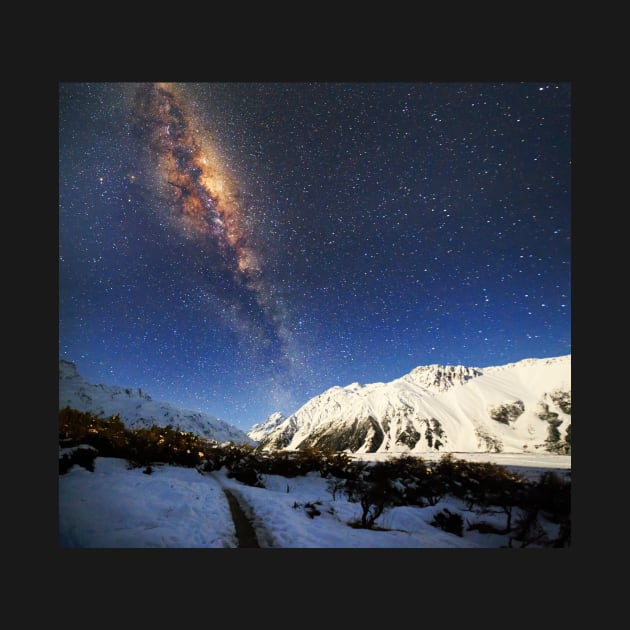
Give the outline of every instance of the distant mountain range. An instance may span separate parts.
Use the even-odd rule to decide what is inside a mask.
[[[89,412],[104,418],[117,415],[129,429],[149,427],[154,424],[161,427],[170,425],[180,430],[193,433],[201,437],[222,443],[227,442],[255,444],[246,433],[231,425],[205,413],[181,409],[165,402],[156,402],[142,390],[88,383],[80,376],[74,363],[64,360],[59,360],[59,410],[67,406],[80,411]]]
[[[265,450],[283,449],[296,450],[312,447],[363,453],[377,453],[498,452],[526,453],[530,452],[571,453],[571,355],[545,359],[527,359],[505,365],[485,368],[437,365],[420,366],[400,378],[387,383],[359,384],[332,387],[309,401],[289,417],[276,412],[264,422],[253,426],[248,433],[205,413],[177,408],[170,403],[153,401],[149,395],[139,389],[90,384],[80,376],[74,363],[64,360],[59,360],[59,408],[69,407],[104,417],[118,415],[128,428],[171,425],[211,440],[256,445]]]
[[[545,452],[567,454],[571,452],[571,355],[545,359],[527,359],[501,366],[483,368],[438,365],[420,366],[393,382],[362,385],[356,383],[343,387],[336,386],[313,398],[287,418],[274,413],[266,422],[252,427],[248,434],[261,448],[294,450],[312,447],[367,453],[499,452]]]

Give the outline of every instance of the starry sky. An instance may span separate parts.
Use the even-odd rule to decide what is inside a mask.
[[[223,83],[59,83],[59,357],[72,361],[88,382],[142,388],[154,399],[211,414],[245,431],[277,410],[288,415],[330,386],[392,381],[420,365],[439,364],[483,367],[571,353],[571,84],[540,82]]]

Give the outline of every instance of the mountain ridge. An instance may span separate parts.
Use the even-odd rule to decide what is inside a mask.
[[[153,424],[163,427],[170,425],[183,431],[194,433],[201,437],[219,442],[232,442],[254,445],[255,441],[238,428],[206,413],[180,408],[166,402],[155,401],[139,388],[129,388],[89,383],[82,378],[73,362],[59,359],[59,409],[70,407],[79,411],[89,412],[103,418],[118,415],[128,429],[147,428]]]
[[[264,449],[298,450],[309,446],[356,452],[433,452],[440,450],[476,452],[531,452],[538,450],[570,454],[571,394],[571,355],[543,359],[529,358],[507,364],[484,368],[435,364],[417,367],[401,377],[390,382],[361,385],[356,382],[344,387],[334,386],[314,397],[287,418],[257,425],[255,435],[248,433]]]

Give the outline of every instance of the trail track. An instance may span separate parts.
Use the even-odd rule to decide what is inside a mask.
[[[233,521],[234,521],[236,536],[238,543],[238,548],[260,548],[257,536],[253,526],[243,511],[238,500],[230,489],[223,488],[223,491],[228,501]]]

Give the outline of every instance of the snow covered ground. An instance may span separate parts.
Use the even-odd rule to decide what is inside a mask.
[[[435,506],[423,508],[404,506],[387,509],[375,523],[384,530],[355,529],[347,523],[360,517],[360,507],[337,493],[334,499],[326,481],[315,472],[302,477],[289,478],[273,475],[263,476],[265,488],[250,487],[227,477],[225,469],[211,473],[201,473],[195,469],[155,464],[152,474],[146,474],[142,468],[129,469],[127,460],[97,457],[94,473],[76,465],[58,478],[59,544],[62,548],[230,548],[238,547],[234,524],[222,486],[231,490],[241,501],[256,530],[260,547],[289,548],[470,548],[507,546],[508,536],[464,530],[463,538],[430,525],[435,514],[445,508],[461,513],[465,522],[484,521],[503,525],[506,517],[500,514],[478,514],[466,511],[464,505],[456,498],[445,498]],[[453,454],[458,459],[495,462],[537,479],[544,470],[554,470],[560,474],[570,473],[571,456],[527,454],[478,454]]]

